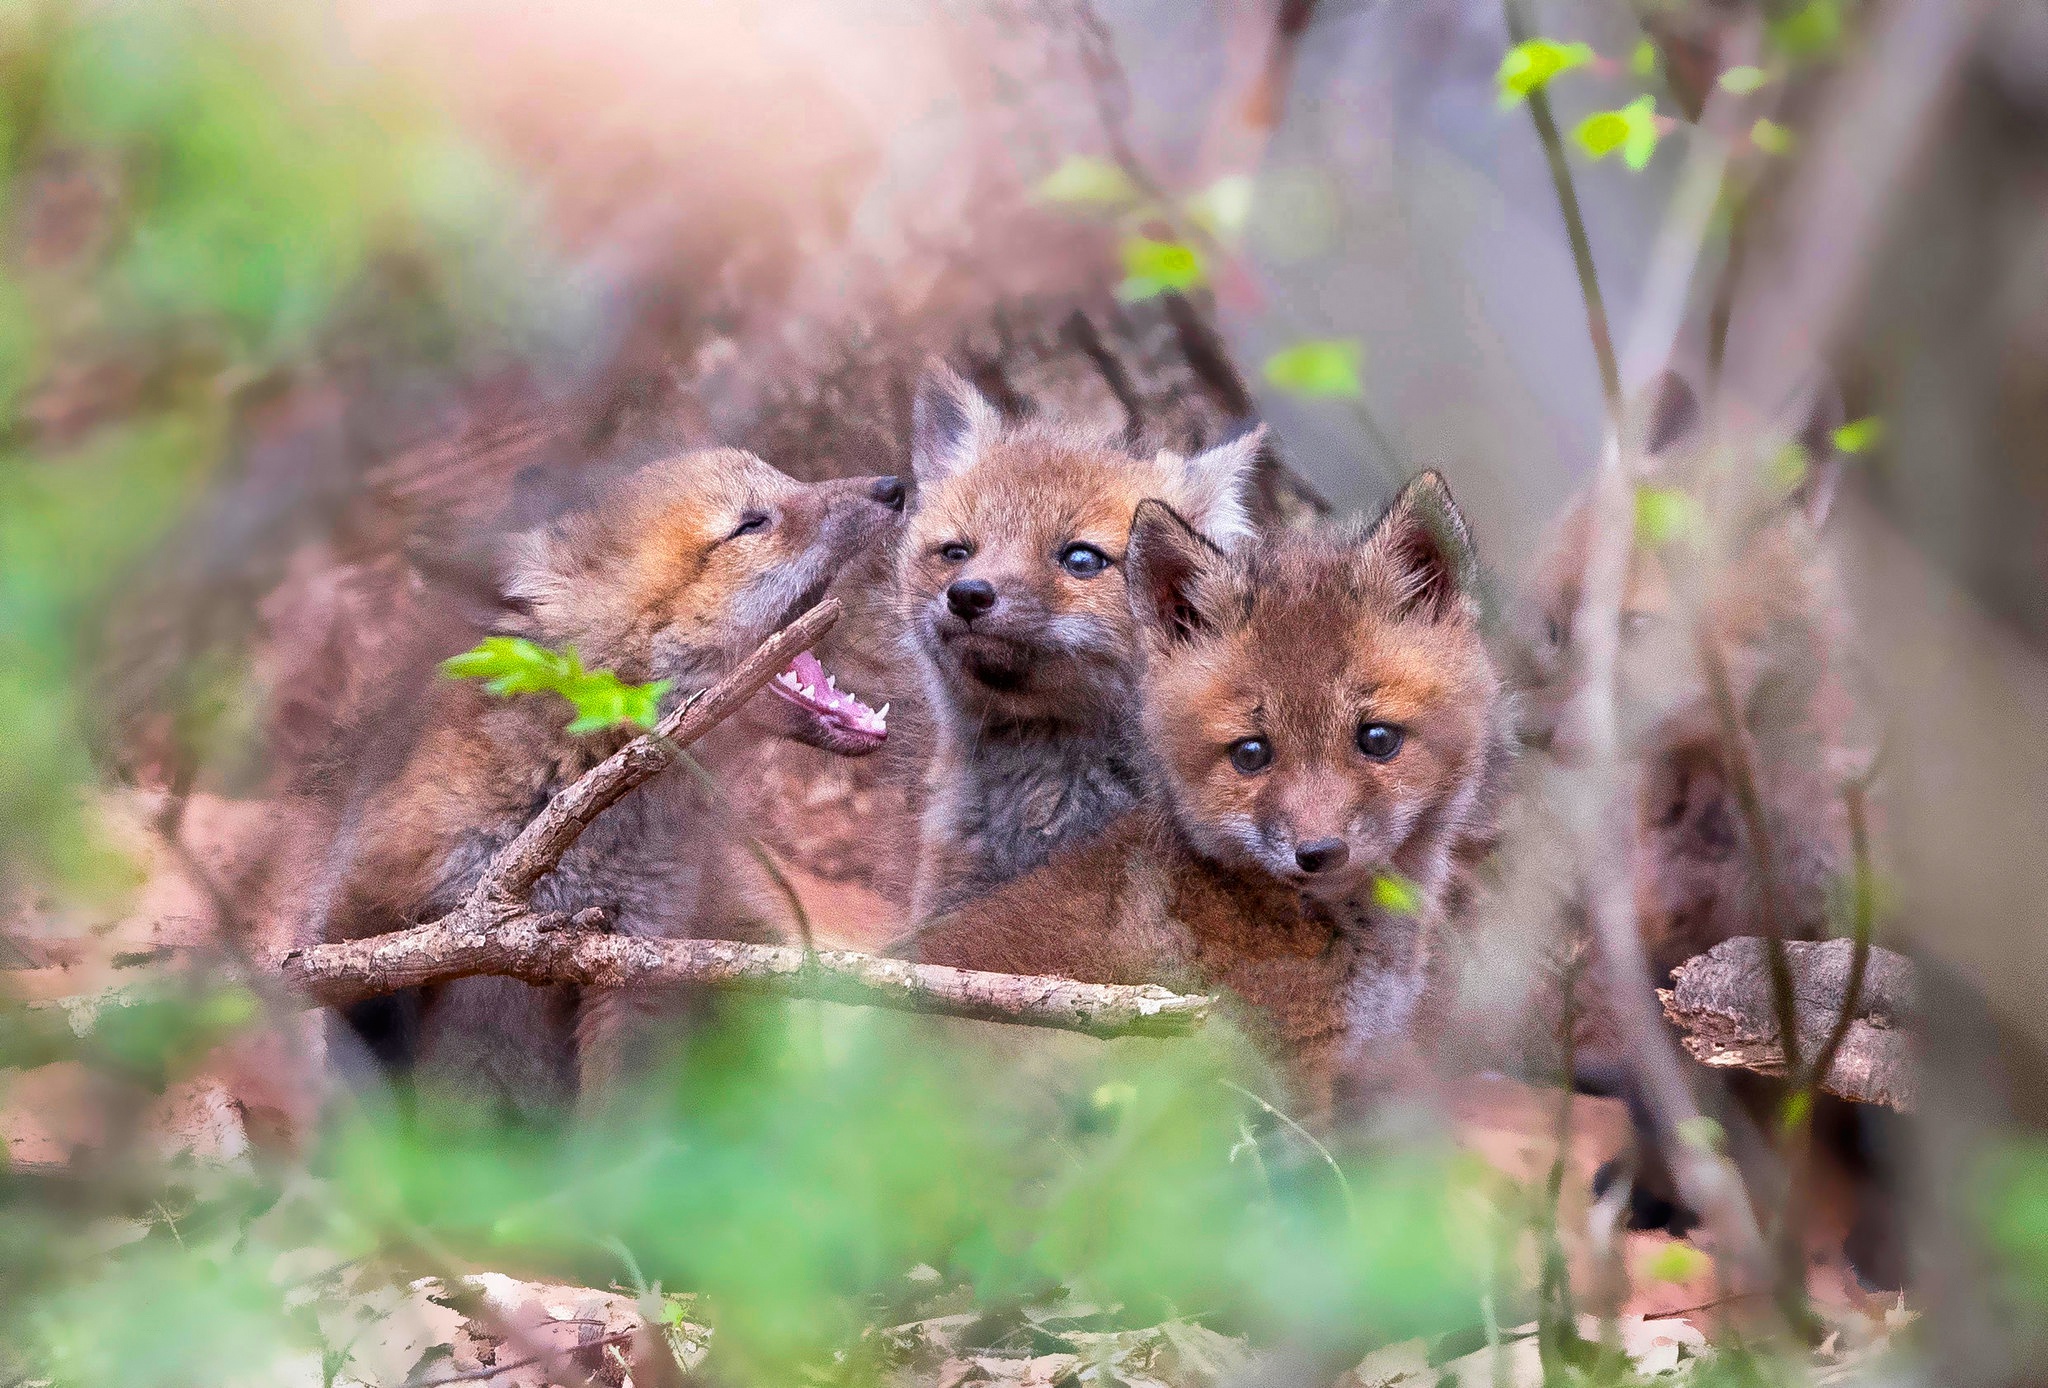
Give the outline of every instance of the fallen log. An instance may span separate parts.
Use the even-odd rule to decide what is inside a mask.
[[[1678,1028],[1689,1055],[1710,1068],[1748,1070],[1779,1077],[1786,1074],[1785,1054],[1773,1000],[1766,941],[1751,936],[1728,940],[1677,968],[1671,988],[1658,991],[1666,1014]],[[1825,1073],[1817,1077],[1817,1088],[1845,1099],[1911,1112],[1916,1101],[1917,1079],[1913,1050],[1914,982],[1911,961],[1894,952],[1873,946],[1849,1028]],[[1816,942],[1789,941],[1784,945],[1792,973],[1799,1048],[1803,1054],[1816,1055],[1840,1018],[1847,993],[1854,944],[1847,939]]]

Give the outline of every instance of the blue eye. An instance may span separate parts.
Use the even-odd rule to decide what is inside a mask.
[[[1272,749],[1264,739],[1257,737],[1247,737],[1230,745],[1228,752],[1232,767],[1243,775],[1252,775],[1264,769],[1273,759]]]
[[[1359,751],[1372,760],[1385,761],[1392,759],[1399,750],[1404,739],[1404,731],[1396,726],[1383,723],[1365,723],[1360,726],[1356,739]]]
[[[954,541],[941,544],[937,550],[939,557],[950,563],[962,563],[972,556],[973,551],[971,546],[962,542]]]
[[[1060,552],[1057,562],[1071,575],[1082,578],[1091,578],[1098,575],[1110,565],[1111,561],[1102,551],[1092,545],[1084,543],[1073,543]]]

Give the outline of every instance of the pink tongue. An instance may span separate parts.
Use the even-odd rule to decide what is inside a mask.
[[[821,663],[810,651],[797,654],[776,682],[778,689],[786,695],[822,708],[832,717],[853,729],[878,734],[886,734],[886,707],[879,713],[851,695],[833,688]]]

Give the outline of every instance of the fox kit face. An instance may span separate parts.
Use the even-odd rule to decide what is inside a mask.
[[[1186,460],[1167,452],[1145,461],[1103,442],[1034,424],[1006,425],[990,402],[952,372],[938,367],[922,383],[915,406],[913,456],[920,495],[899,559],[899,584],[912,640],[938,687],[939,703],[974,718],[1077,720],[1127,700],[1135,647],[1123,568],[1132,515],[1146,498],[1167,499],[1210,540],[1227,544],[1250,529],[1244,503],[1263,430]]]
[[[1632,546],[1621,602],[1621,643],[1616,670],[1617,715],[1624,745],[1647,753],[1687,739],[1713,739],[1715,727],[1697,648],[1696,629],[1679,597],[1686,583],[1699,612],[1699,629],[1711,633],[1728,664],[1739,700],[1746,702],[1771,669],[1788,674],[1815,655],[1799,630],[1810,621],[1815,536],[1825,519],[1838,462],[1828,438],[1840,407],[1823,405],[1801,439],[1811,465],[1783,505],[1743,528],[1726,555],[1682,572],[1668,561],[1685,556],[1638,541]],[[1531,744],[1569,754],[1576,746],[1562,716],[1584,681],[1583,663],[1570,631],[1580,602],[1591,541],[1592,503],[1583,498],[1567,512],[1533,574],[1515,617],[1512,670],[1521,693],[1522,735]],[[1698,459],[1699,410],[1691,389],[1669,374],[1654,387],[1649,435],[1650,483],[1699,499],[1688,473]]]
[[[1475,813],[1499,716],[1501,687],[1480,639],[1477,606],[1467,591],[1468,546],[1464,524],[1440,479],[1431,472],[1414,481],[1373,527],[1287,533],[1234,557],[1223,555],[1162,504],[1141,506],[1128,546],[1132,602],[1145,639],[1144,725],[1175,814],[1196,849],[1218,862],[1264,871],[1326,901],[1356,900],[1372,875],[1394,871],[1434,891],[1444,871],[1445,847]]]
[[[904,488],[893,476],[801,484],[748,452],[718,448],[671,458],[643,468],[600,505],[519,537],[512,546],[502,585],[510,630],[550,645],[573,645],[588,665],[612,668],[631,681],[671,679],[679,692],[705,686],[776,630],[817,602],[842,564],[868,547],[887,542],[900,522]],[[886,738],[886,718],[833,687],[813,656],[802,655],[768,687],[784,701],[774,730],[847,755],[873,750]]]

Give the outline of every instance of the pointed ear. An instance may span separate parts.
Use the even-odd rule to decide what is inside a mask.
[[[1161,453],[1160,462],[1176,473],[1167,498],[1181,517],[1215,545],[1227,549],[1252,533],[1250,502],[1260,460],[1268,438],[1267,426],[1260,424],[1184,461],[1169,453]]]
[[[1442,476],[1431,469],[1412,479],[1368,534],[1365,541],[1367,571],[1393,589],[1397,616],[1439,621],[1467,605],[1474,577],[1475,559],[1469,530]]]
[[[1644,393],[1644,407],[1647,411],[1643,450],[1646,457],[1658,457],[1694,440],[1702,427],[1703,419],[1700,403],[1691,385],[1674,371],[1666,370],[1660,374]]]
[[[970,383],[941,362],[933,361],[927,367],[914,396],[912,424],[912,466],[915,479],[922,485],[932,484],[955,472],[972,460],[980,448],[1001,430],[1001,416],[994,406]]]
[[[1799,510],[1816,533],[1826,525],[1843,467],[1843,457],[1833,438],[1848,418],[1841,391],[1831,376],[1823,376],[1814,388],[1797,441],[1805,455],[1806,469],[1787,501]]]
[[[1126,579],[1132,610],[1139,627],[1167,646],[1184,643],[1220,629],[1227,617],[1230,602],[1228,557],[1163,501],[1148,498],[1136,508],[1125,556]]]

